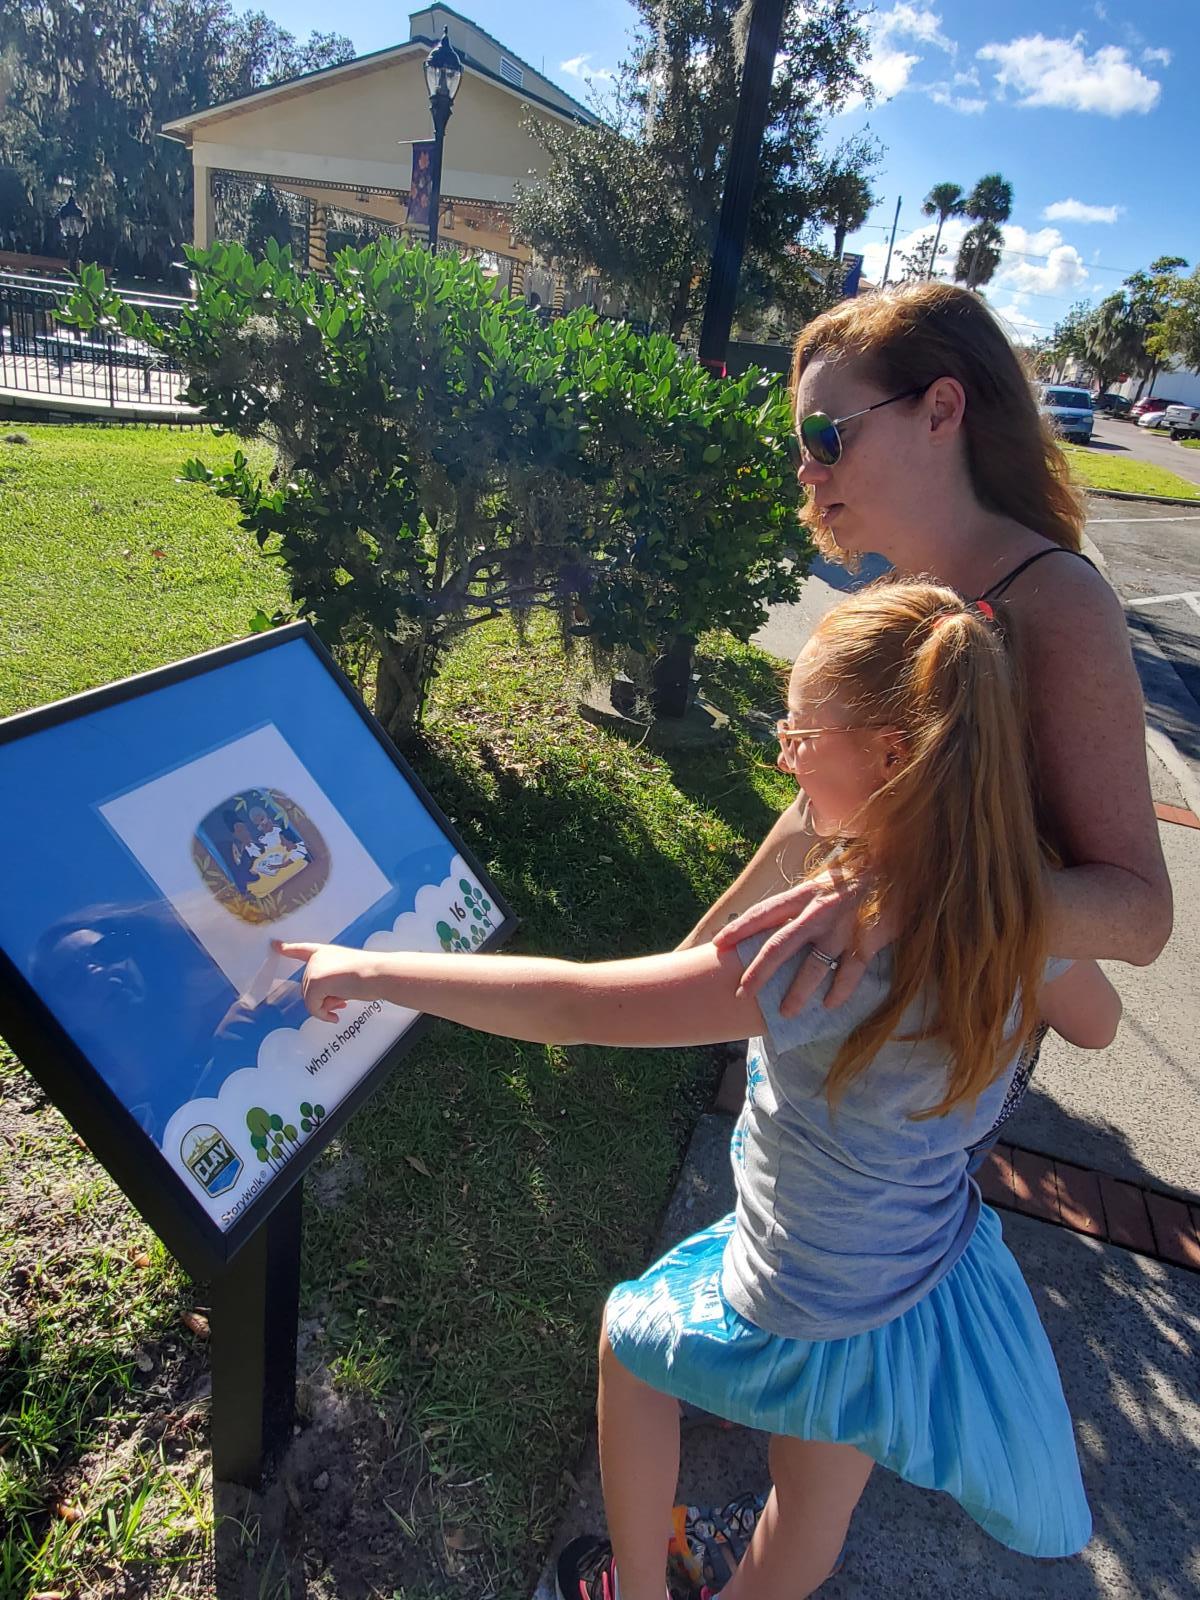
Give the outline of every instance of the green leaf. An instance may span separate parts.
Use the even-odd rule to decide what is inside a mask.
[[[719,461],[723,453],[722,445],[714,443],[705,448],[702,458],[705,464],[710,465],[714,464]]]

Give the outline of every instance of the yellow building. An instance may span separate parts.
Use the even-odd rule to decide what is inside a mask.
[[[566,123],[597,121],[591,112],[466,18],[441,4],[410,14],[410,37],[405,43],[256,91],[244,98],[199,110],[165,125],[162,132],[191,150],[194,178],[194,242],[201,247],[220,237],[222,201],[237,194],[243,204],[265,182],[284,198],[305,239],[309,266],[325,267],[327,232],[370,220],[425,238],[427,229],[406,223],[406,202],[411,180],[412,143],[433,137],[423,63],[445,29],[465,68],[445,137],[439,241],[480,257],[501,282],[549,304],[564,302],[565,286],[512,237],[511,218],[515,183],[544,168],[545,154],[526,126],[530,115]]]

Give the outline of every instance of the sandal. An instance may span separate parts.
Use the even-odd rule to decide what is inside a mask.
[[[693,1596],[715,1595],[732,1577],[745,1552],[766,1502],[766,1492],[746,1491],[718,1509],[679,1505],[672,1508],[673,1530],[669,1546],[671,1575],[687,1584]]]
[[[690,1600],[715,1600],[742,1560],[767,1499],[765,1492],[745,1491],[722,1507],[707,1509],[679,1504],[672,1509],[673,1530],[669,1546],[669,1568],[673,1595],[680,1591]],[[828,1577],[836,1575],[844,1565],[845,1549],[844,1545]]]

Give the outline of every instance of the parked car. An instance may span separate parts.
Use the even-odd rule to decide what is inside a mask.
[[[1163,411],[1169,406],[1178,403],[1169,398],[1157,396],[1151,396],[1138,401],[1131,407],[1130,415],[1136,422],[1149,411]]]
[[[1105,391],[1099,391],[1093,398],[1093,412],[1120,417],[1128,416],[1131,409],[1131,403],[1128,398],[1115,392]]]
[[[1147,411],[1137,418],[1137,424],[1138,428],[1153,429],[1165,427],[1166,409],[1153,409]]]
[[[1167,408],[1162,417],[1162,425],[1169,429],[1171,440],[1182,440],[1190,438],[1200,437],[1200,408],[1184,404],[1173,404]]]
[[[1094,422],[1092,397],[1086,389],[1073,386],[1048,384],[1042,388],[1039,398],[1039,409],[1051,418],[1057,432],[1064,438],[1086,445],[1091,440]]]

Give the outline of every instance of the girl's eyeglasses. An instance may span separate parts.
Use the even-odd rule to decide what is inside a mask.
[[[857,412],[834,420],[821,411],[810,413],[800,420],[798,428],[800,452],[821,464],[832,467],[840,460],[843,452],[843,441],[839,430],[847,422],[866,415],[875,410],[923,394],[929,386],[923,385],[876,403]]]
[[[786,747],[789,741],[812,739],[821,735],[832,733],[851,733],[863,731],[869,728],[884,726],[884,724],[837,725],[818,728],[797,728],[789,725],[784,718],[776,722],[776,733],[781,746]]]

